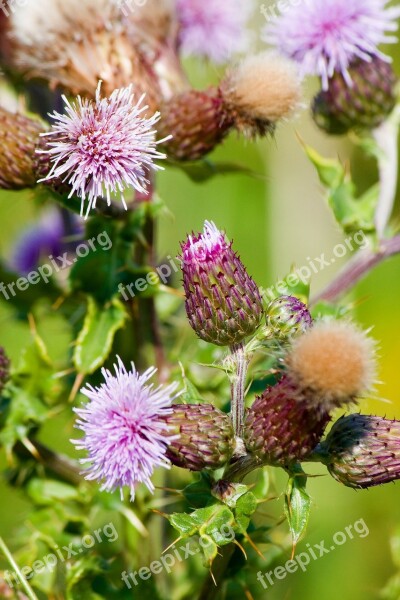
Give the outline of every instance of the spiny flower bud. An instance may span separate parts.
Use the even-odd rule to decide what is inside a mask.
[[[172,139],[165,144],[167,154],[172,158],[179,160],[197,160],[215,148],[234,127],[242,134],[252,137],[258,135],[264,136],[274,131],[277,122],[291,115],[299,104],[301,95],[300,82],[291,62],[268,52],[263,53],[246,59],[235,68],[231,68],[218,87],[212,87],[205,91],[189,90],[173,97],[161,107],[162,118],[159,129],[160,138],[172,134]]]
[[[347,132],[352,129],[372,129],[378,127],[391,113],[396,103],[396,95],[395,91],[397,80],[391,64],[378,57],[372,57],[370,63],[359,59],[348,68],[351,79],[351,85],[341,72],[336,72],[329,81],[328,89],[319,93],[314,100],[313,107],[313,116],[317,125],[329,134],[339,135]]]
[[[3,390],[5,385],[7,382],[9,378],[9,372],[10,362],[5,352],[4,348],[0,347],[0,395]]]
[[[230,346],[241,343],[246,337],[254,334],[259,325],[263,312],[261,297],[257,286],[246,270],[240,259],[232,249],[232,243],[227,241],[225,234],[218,230],[214,223],[206,221],[203,233],[189,236],[182,246],[182,261],[183,281],[186,298],[185,305],[188,318],[193,329],[201,339],[222,346]]]
[[[28,187],[32,187],[36,185],[36,163],[35,150],[39,142],[39,134],[44,131],[44,126],[39,122],[19,114],[12,113],[0,107],[0,188],[17,190]]]
[[[304,334],[294,339],[291,349],[285,359],[286,370],[291,380],[313,400],[315,406],[319,406],[322,402],[328,410],[353,401],[370,390],[374,382],[376,371],[375,342],[349,321],[318,321]]]
[[[297,298],[292,296],[280,296],[270,303],[266,311],[266,320],[267,326],[272,333],[276,336],[284,338],[299,334],[305,333],[312,325],[312,319],[309,311],[306,305]]]
[[[194,161],[200,159],[214,149],[226,137],[234,123],[225,112],[222,96],[218,88],[211,88],[205,91],[189,90],[173,96],[169,101],[164,103],[161,109],[162,118],[158,127],[158,134],[161,139],[172,133],[172,138],[164,145],[165,151],[170,158],[182,161]]]
[[[235,441],[231,421],[228,415],[211,405],[207,404],[190,405],[182,404],[174,404],[171,413],[162,418],[168,426],[168,434],[176,437],[168,446],[166,456],[174,465],[194,471],[199,471],[205,469],[217,469],[225,465],[232,457]]]
[[[331,475],[340,482],[349,487],[358,488],[366,488],[400,479],[400,421],[358,414],[353,414],[339,419],[333,426],[327,437],[316,449],[316,453],[319,459],[326,464]]]
[[[327,424],[330,420],[330,416],[323,405],[317,409],[306,395],[287,377],[283,377],[277,384],[269,388],[260,396],[256,400],[247,413],[245,424],[245,444],[248,451],[254,455],[264,464],[287,467],[296,462],[303,460],[309,455],[323,435]]]

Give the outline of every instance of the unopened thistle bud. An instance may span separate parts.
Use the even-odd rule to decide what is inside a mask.
[[[206,469],[217,469],[225,465],[232,457],[235,441],[231,421],[228,415],[211,405],[207,404],[190,405],[182,404],[172,405],[172,412],[163,418],[168,427],[168,434],[176,437],[168,446],[166,457],[176,466],[195,471]]]
[[[35,150],[39,142],[40,137],[40,133],[44,131],[44,126],[38,121],[29,118],[23,115],[12,113],[0,107],[0,188],[15,190],[35,186],[37,178]]]
[[[167,154],[172,158],[179,160],[197,160],[215,148],[233,128],[250,137],[258,135],[264,136],[274,131],[277,122],[291,115],[299,105],[301,93],[299,79],[291,62],[268,52],[246,59],[235,68],[231,69],[218,87],[212,87],[205,91],[189,90],[173,97],[161,107],[162,118],[159,129],[160,138],[172,133],[172,138],[165,146]]]
[[[275,385],[270,387],[260,396],[256,400],[248,412],[245,423],[245,444],[248,451],[264,464],[287,467],[306,458],[311,452],[321,438],[330,419],[329,414],[322,405],[317,409],[303,391],[286,376]]]
[[[245,338],[255,333],[260,323],[263,312],[261,297],[257,286],[232,248],[232,243],[227,241],[225,234],[218,230],[214,223],[206,221],[203,233],[189,236],[182,246],[182,261],[183,281],[186,298],[185,307],[190,324],[200,338],[220,346],[230,346],[241,343]]]
[[[305,460],[321,439],[327,424],[330,420],[333,409],[354,402],[356,398],[369,390],[374,380],[376,367],[375,362],[374,343],[365,334],[350,323],[333,321],[322,321],[315,324],[303,334],[293,340],[291,348],[285,359],[286,374],[278,384],[267,389],[254,403],[247,415],[245,426],[245,440],[247,449],[265,464],[281,465],[285,467],[295,462]]]
[[[5,385],[7,382],[9,378],[9,372],[10,362],[5,352],[4,348],[0,347],[0,395],[3,390]]]
[[[285,338],[304,333],[312,326],[312,319],[309,311],[306,305],[297,298],[292,296],[280,296],[270,303],[266,311],[266,320],[268,329],[276,336]]]
[[[349,67],[349,74],[351,78],[351,85],[341,72],[336,72],[329,81],[328,89],[319,93],[316,97],[313,104],[313,117],[318,126],[329,134],[341,135],[352,129],[372,129],[378,127],[391,113],[396,103],[396,87],[397,79],[391,64],[379,57],[372,57],[370,63],[359,59]]]
[[[400,421],[384,419],[380,417],[354,414],[339,419],[333,426],[327,437],[316,449],[317,456],[327,466],[330,473],[334,478],[348,487],[359,488],[366,488],[400,479]]]

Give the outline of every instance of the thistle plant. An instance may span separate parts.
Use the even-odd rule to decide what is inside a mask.
[[[0,15],[0,213],[5,222],[5,255],[0,262],[0,311],[6,332],[0,340],[0,445],[4,452],[6,489],[12,502],[16,493],[30,502],[19,522],[11,515],[8,536],[0,537],[0,596],[6,598],[126,599],[138,596],[157,600],[265,598],[258,573],[297,555],[313,508],[315,475],[328,490],[365,489],[400,480],[400,422],[391,414],[369,414],[368,402],[381,394],[378,380],[386,344],[376,341],[372,322],[359,324],[352,288],[378,264],[400,252],[400,237],[396,232],[397,137],[400,115],[396,71],[382,44],[395,44],[400,9],[383,0],[311,0],[289,8],[256,32],[266,47],[254,46],[257,3],[186,0],[148,0],[140,5],[114,0],[41,0]],[[295,238],[278,222],[271,225],[289,243],[295,266],[285,279],[285,290],[272,280],[261,252],[263,239],[250,230],[248,247],[236,233],[248,226],[248,188],[241,188],[237,224],[212,185],[234,176],[267,188],[276,173],[260,174],[255,167],[217,158],[234,135],[245,159],[258,143],[264,154],[280,151],[282,129],[303,152],[320,179],[340,235],[362,235],[365,242],[336,275],[330,262],[331,279],[322,290],[296,276]],[[308,111],[319,136],[345,135],[369,161],[376,158],[379,180],[357,196],[356,179],[343,160],[322,157],[307,142],[309,132],[302,120],[292,121]],[[194,190],[212,190],[214,207],[194,201],[185,186],[186,208],[171,217],[174,196],[182,195],[179,177],[187,177]],[[308,77],[318,78],[318,94],[308,93]],[[274,515],[262,513],[266,502],[276,502]],[[3,89],[12,102],[3,107]],[[197,539],[197,551],[186,550]],[[185,563],[176,544],[185,549]]]

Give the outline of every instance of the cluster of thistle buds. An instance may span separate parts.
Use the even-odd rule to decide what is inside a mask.
[[[142,481],[153,492],[151,476],[156,466],[175,466],[194,471],[225,469],[221,480],[239,481],[252,470],[268,465],[282,468],[290,473],[295,472],[303,461],[317,461],[327,465],[330,474],[346,486],[360,488],[373,486],[400,478],[400,422],[358,414],[340,418],[323,439],[334,410],[354,405],[373,389],[376,376],[376,345],[369,335],[347,320],[313,320],[307,306],[296,297],[287,296],[277,298],[264,307],[259,289],[223,232],[207,220],[201,233],[189,235],[182,244],[181,262],[188,320],[200,340],[230,349],[231,411],[227,414],[211,404],[184,404],[176,402],[180,395],[175,384],[155,388],[147,381],[156,373],[154,368],[139,376],[134,367],[129,373],[119,359],[115,376],[103,369],[105,383],[99,388],[86,387],[82,391],[91,402],[77,411],[79,418],[77,425],[86,435],[75,444],[88,452],[88,478],[102,481],[102,489],[112,490],[129,486],[133,500],[136,485]],[[276,354],[276,383],[269,386],[246,410],[245,399],[247,369],[252,355],[265,341],[265,348]]]

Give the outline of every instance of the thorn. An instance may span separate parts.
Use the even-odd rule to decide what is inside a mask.
[[[247,554],[245,550],[241,544],[235,539],[233,542],[235,545],[239,547],[239,548],[242,552],[246,560],[248,560]]]
[[[246,532],[245,537],[245,538],[258,555],[264,560],[265,560],[265,557],[255,544],[249,535]]]
[[[83,373],[77,373],[77,375],[69,396],[68,400],[71,404],[74,400],[80,388],[85,377]]]
[[[183,539],[180,535],[179,537],[166,548],[162,551],[162,555],[163,554],[166,552],[177,543]]]

